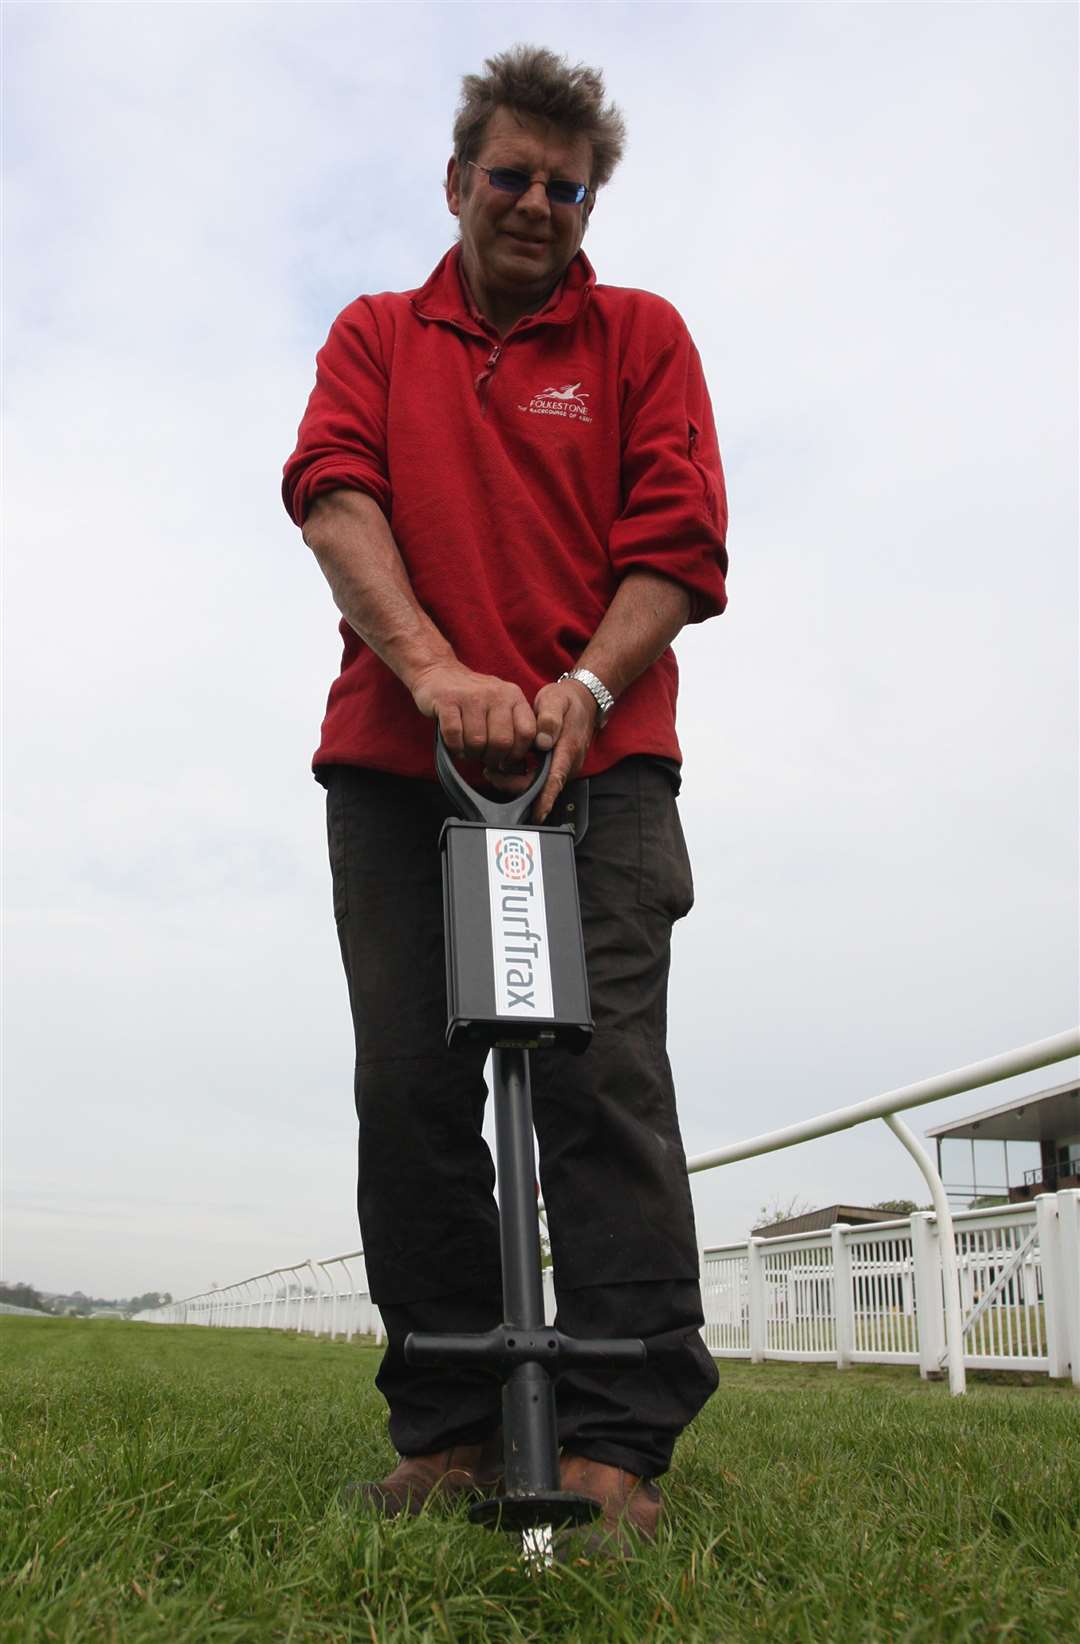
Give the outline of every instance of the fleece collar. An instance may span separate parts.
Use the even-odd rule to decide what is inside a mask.
[[[471,300],[461,268],[461,247],[455,244],[444,256],[423,286],[414,293],[411,300],[415,311],[421,318],[449,323],[473,331],[479,328],[490,331],[491,327],[477,312]],[[596,283],[595,273],[585,254],[579,251],[571,261],[563,278],[544,308],[518,322],[519,326],[534,323],[569,324],[577,318],[590,298]]]

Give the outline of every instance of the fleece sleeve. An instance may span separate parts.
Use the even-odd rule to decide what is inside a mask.
[[[316,381],[298,431],[297,446],[285,465],[282,490],[285,508],[301,527],[316,496],[331,490],[347,487],[368,493],[388,515],[391,501],[386,451],[387,381],[376,320],[366,299],[352,303],[336,320],[316,361]]]
[[[691,599],[690,622],[698,622],[723,611],[725,604],[727,506],[724,479],[711,406],[698,353],[681,320],[673,336],[641,365],[624,401],[622,436],[622,509],[609,535],[609,556],[619,577],[642,568],[664,575],[686,587]]]

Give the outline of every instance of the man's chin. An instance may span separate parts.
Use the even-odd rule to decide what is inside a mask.
[[[549,254],[541,257],[531,252],[503,247],[496,262],[497,273],[501,282],[519,289],[550,289],[561,277],[564,269],[554,264]]]

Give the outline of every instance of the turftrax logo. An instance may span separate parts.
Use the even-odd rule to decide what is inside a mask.
[[[498,872],[505,879],[512,882],[523,882],[532,876],[534,869],[534,853],[532,847],[517,834],[496,840],[495,848],[495,859]]]
[[[586,402],[590,396],[581,387],[581,381],[560,386],[555,385],[539,390],[527,405],[519,405],[519,410],[535,415],[555,416],[588,424],[592,422]]]
[[[540,839],[537,832],[526,830],[505,833],[488,828],[486,838],[496,1015],[509,1017],[549,1019],[554,1015]]]

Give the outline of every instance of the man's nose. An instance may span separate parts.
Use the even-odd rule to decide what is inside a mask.
[[[518,200],[518,206],[536,217],[550,217],[550,205],[546,191],[546,185],[539,179],[534,179]]]

